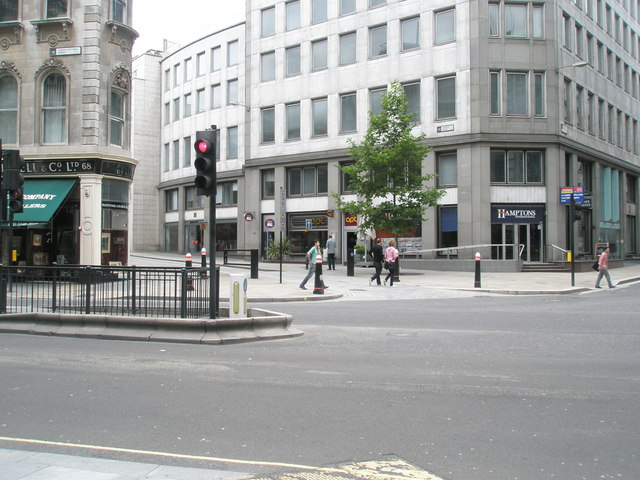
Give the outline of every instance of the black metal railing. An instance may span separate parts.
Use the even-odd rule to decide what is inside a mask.
[[[77,266],[65,265],[40,267],[26,266],[0,266],[0,314],[29,312],[88,314],[178,318],[209,318],[209,271],[197,268],[100,266]],[[217,312],[219,306],[219,288],[215,288],[218,295],[215,303]]]
[[[259,257],[259,253],[257,249],[229,249],[223,251],[223,264],[233,266],[245,266],[250,265],[251,279],[258,279],[259,271],[258,267]]]

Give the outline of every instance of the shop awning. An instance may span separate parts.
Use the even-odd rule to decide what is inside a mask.
[[[77,181],[76,179],[26,179],[23,186],[24,198],[24,209],[23,213],[14,213],[14,227],[38,226],[47,225],[58,210],[74,186]],[[8,222],[3,222],[3,226],[8,225]]]

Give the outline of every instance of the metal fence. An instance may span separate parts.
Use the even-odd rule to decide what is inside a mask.
[[[208,270],[197,268],[98,266],[75,266],[66,265],[44,267],[22,266],[0,266],[0,314],[37,312],[46,313],[61,313],[180,318],[209,318],[209,283]],[[215,304],[218,312],[219,292]]]

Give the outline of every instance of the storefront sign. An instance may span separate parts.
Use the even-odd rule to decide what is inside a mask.
[[[570,186],[568,187],[562,187],[560,193],[560,204],[570,204],[573,196],[574,202],[579,203],[583,203],[584,199],[584,186]]]
[[[354,227],[358,226],[357,215],[345,214],[344,217],[344,226],[347,227]]]
[[[328,220],[326,215],[312,215],[294,215],[290,216],[289,220],[290,224],[290,230],[294,231],[309,230],[327,230]],[[308,224],[307,220],[311,221]],[[306,228],[309,226],[311,228]]]
[[[538,205],[491,205],[491,219],[492,223],[541,223],[544,219],[544,215],[545,207]]]
[[[62,159],[50,160],[27,160],[24,170],[24,174],[43,175],[41,174],[52,175],[89,174],[100,174],[129,179],[133,179],[135,166],[129,163],[111,160],[107,160],[96,158],[91,158],[87,159],[78,159],[66,160]]]

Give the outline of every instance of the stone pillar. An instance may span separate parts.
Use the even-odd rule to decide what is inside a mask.
[[[102,203],[102,177],[97,175],[80,176],[80,264],[85,265],[101,265]]]

